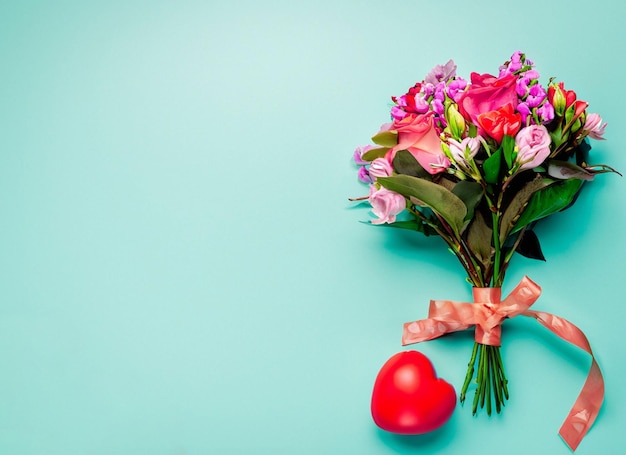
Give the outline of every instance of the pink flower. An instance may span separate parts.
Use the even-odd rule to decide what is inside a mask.
[[[531,125],[520,130],[515,139],[515,144],[518,149],[516,161],[520,164],[520,170],[531,169],[541,164],[550,154],[550,147],[551,141],[550,134],[544,125]]]
[[[466,119],[475,123],[479,115],[485,113],[494,111],[508,104],[515,108],[519,101],[516,91],[517,76],[512,74],[508,74],[500,78],[487,74],[483,74],[471,73],[471,84],[467,90],[461,95],[458,102],[459,106],[459,110]]]
[[[590,113],[587,117],[582,131],[587,133],[589,137],[598,140],[603,140],[604,130],[608,123],[602,123],[602,119],[599,115],[595,113]]]
[[[442,81],[447,81],[455,76],[457,67],[453,60],[450,59],[445,65],[436,65],[428,74],[423,81],[436,85]]]
[[[363,154],[375,147],[371,146],[373,145],[367,145],[365,146],[360,146],[356,148],[353,154],[353,157],[355,164],[360,165],[364,165],[368,164],[368,162],[362,159]]]
[[[450,166],[449,160],[445,156],[441,147],[441,140],[434,127],[432,119],[434,112],[431,111],[425,114],[419,114],[407,115],[404,119],[394,121],[390,129],[398,132],[398,144],[389,150],[385,157],[389,163],[393,162],[396,152],[400,150],[406,150],[410,152],[427,172],[434,174],[442,172]]]
[[[375,185],[371,185],[370,188],[369,201],[372,207],[372,212],[379,218],[371,221],[374,224],[393,223],[396,219],[396,215],[403,211],[406,207],[406,201],[404,197],[399,194],[382,187],[378,190]]]
[[[369,174],[374,182],[378,177],[385,177],[393,175],[393,168],[387,159],[383,158],[377,158],[372,161],[369,170]]]
[[[466,137],[460,143],[454,139],[449,139],[448,144],[449,148],[454,160],[457,164],[466,165],[469,159],[472,159],[477,153],[481,145],[480,138],[478,137],[474,138]]]
[[[359,180],[364,183],[372,183],[372,179],[366,166],[360,166],[357,175]]]

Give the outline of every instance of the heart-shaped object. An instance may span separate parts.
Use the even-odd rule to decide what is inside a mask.
[[[372,417],[377,425],[384,430],[400,434],[422,434],[435,430],[449,420],[456,406],[456,394],[453,386],[441,378],[437,378],[435,370],[430,360],[420,352],[414,351],[405,351],[392,356],[383,366],[377,376],[373,390],[371,406]]]

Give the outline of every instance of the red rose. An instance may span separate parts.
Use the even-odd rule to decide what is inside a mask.
[[[515,136],[520,129],[522,124],[522,119],[520,114],[514,111],[513,107],[509,104],[505,105],[505,106],[493,111],[485,113],[479,115],[477,121],[480,127],[484,132],[497,141],[498,145],[501,142],[504,135]]]
[[[515,109],[519,101],[516,91],[517,76],[509,74],[500,78],[487,74],[483,74],[471,73],[471,84],[465,93],[463,93],[458,102],[460,112],[466,119],[475,123],[479,115],[490,112],[509,104]]]

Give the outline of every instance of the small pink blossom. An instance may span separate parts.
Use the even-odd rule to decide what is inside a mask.
[[[353,158],[355,163],[358,165],[364,165],[368,164],[368,162],[362,159],[363,153],[364,154],[368,151],[374,148],[375,147],[371,145],[367,145],[365,146],[360,146],[356,148],[353,154]]]
[[[448,144],[449,148],[454,160],[458,164],[464,165],[476,155],[481,145],[480,137],[471,138],[467,137],[460,142],[454,139],[449,139]]]
[[[407,114],[402,105],[398,104],[399,105],[394,105],[391,109],[391,117],[396,120],[400,120],[404,118]]]
[[[520,164],[520,170],[531,169],[541,164],[550,154],[550,147],[551,141],[550,134],[544,125],[531,125],[521,129],[515,138],[515,144],[518,150],[516,161]]]
[[[393,175],[393,168],[387,159],[383,158],[375,158],[372,162],[369,169],[369,174],[374,182],[378,177],[385,177]]]
[[[554,118],[555,114],[553,106],[546,99],[543,104],[536,110],[537,114],[540,118],[540,120],[543,124],[547,124],[551,122]]]
[[[448,96],[453,99],[454,103],[458,102],[460,97],[466,88],[467,86],[467,82],[465,79],[458,77],[450,82],[445,89]]]
[[[421,94],[417,94],[416,96],[415,94],[415,104],[414,108],[417,113],[419,113],[423,114],[429,111],[430,107],[430,105],[425,96]]]
[[[372,220],[372,224],[394,223],[396,219],[396,215],[403,211],[406,207],[406,201],[404,196],[382,187],[378,189],[375,184],[370,186],[369,203],[371,204],[373,213],[379,218],[375,220]]]
[[[457,66],[451,58],[445,65],[436,65],[426,76],[424,80],[426,83],[430,83],[435,85],[439,82],[448,80],[454,77],[456,73]]]
[[[358,178],[361,182],[366,183],[372,183],[372,179],[366,166],[360,166],[360,167],[358,171]]]
[[[599,140],[603,140],[604,131],[608,123],[602,123],[602,119],[597,113],[592,113],[587,116],[583,130],[585,132],[587,132],[588,136],[594,139]]]

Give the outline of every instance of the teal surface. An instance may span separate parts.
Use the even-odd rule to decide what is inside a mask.
[[[585,380],[590,359],[529,320],[514,319],[505,323],[503,352],[512,396],[502,415],[472,417],[470,408],[458,406],[451,420],[435,433],[414,437],[395,436],[376,429],[369,412],[371,388],[380,366],[399,350],[402,323],[425,317],[429,298],[469,299],[463,271],[439,239],[367,226],[368,208],[349,203],[347,197],[364,195],[350,157],[387,120],[390,95],[400,95],[435,65],[454,58],[460,74],[492,72],[518,48],[535,61],[544,81],[555,75],[608,121],[606,141],[594,143],[593,159],[626,171],[625,8],[620,2],[530,1],[512,6],[503,2],[331,1],[23,1],[0,3],[0,449],[3,455],[382,454],[568,454],[557,432]],[[626,179],[606,174],[587,186],[576,205],[537,227],[547,263],[517,258],[508,272],[508,291],[525,273],[544,287],[535,309],[556,313],[579,326],[588,336],[606,379],[606,402],[597,421],[576,454],[626,454],[625,254]],[[414,347],[431,358],[439,374],[460,389],[472,346],[472,334],[466,331]]]

